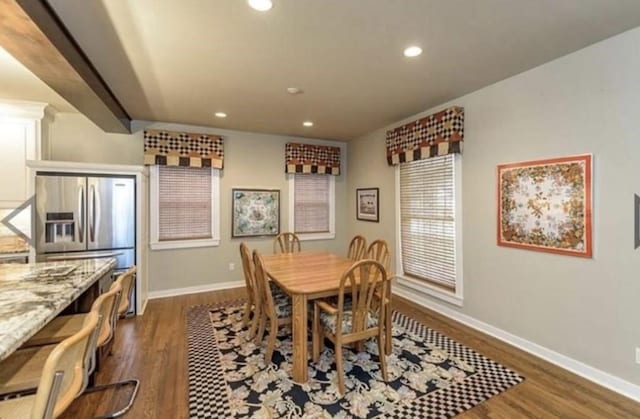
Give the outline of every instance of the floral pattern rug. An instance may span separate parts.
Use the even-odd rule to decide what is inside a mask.
[[[451,417],[462,412],[524,380],[520,375],[398,312],[393,313],[393,353],[387,357],[388,383],[382,379],[376,342],[374,338],[365,343],[365,351],[360,353],[347,346],[343,349],[346,391],[343,398],[338,392],[333,347],[328,341],[318,363],[309,361],[309,381],[301,386],[291,380],[292,345],[290,328],[280,328],[272,363],[264,364],[266,341],[260,346],[246,340],[247,328],[241,325],[242,301],[218,306],[196,306],[188,314],[189,389],[190,417],[195,418],[233,417],[268,418],[408,418]]]

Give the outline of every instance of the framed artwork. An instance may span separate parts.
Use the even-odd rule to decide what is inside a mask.
[[[359,220],[366,221],[379,222],[379,188],[361,188],[356,190],[356,218]]]
[[[592,254],[592,155],[575,156],[498,165],[498,204],[497,237],[498,245],[590,258]]]
[[[232,191],[232,237],[273,236],[279,234],[280,220],[280,207],[279,190],[253,189],[234,189]]]

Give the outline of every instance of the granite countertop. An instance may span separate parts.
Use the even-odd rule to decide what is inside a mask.
[[[4,359],[12,353],[69,305],[94,283],[115,267],[117,261],[113,258],[107,259],[95,259],[27,264],[0,264],[0,360]]]
[[[0,255],[9,255],[21,253],[29,253],[29,247],[27,243],[23,239],[19,237],[0,237]]]

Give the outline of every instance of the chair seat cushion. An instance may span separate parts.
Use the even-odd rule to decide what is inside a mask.
[[[77,333],[82,328],[85,318],[85,314],[80,314],[76,315],[69,315],[56,317],[24,344],[23,347],[28,347],[46,345],[58,343]]]
[[[35,402],[35,395],[31,395],[18,398],[0,401],[0,418],[4,418],[8,419],[15,418],[31,418],[31,412]]]
[[[275,299],[278,296],[286,296],[287,294],[277,285],[273,282],[269,282],[270,287],[272,295]]]
[[[287,294],[282,294],[277,296],[274,295],[274,305],[277,317],[280,318],[287,318],[291,317],[292,313],[292,304],[291,299]]]
[[[38,386],[46,359],[57,345],[48,345],[18,350],[0,363],[0,394],[4,394],[32,389]]]
[[[330,314],[323,310],[320,310],[320,324],[325,328],[331,331],[332,334],[336,334],[336,330],[337,314]],[[345,304],[343,314],[341,332],[345,334],[352,332],[352,324],[353,314],[350,304]],[[374,313],[370,313],[367,317],[367,328],[376,327],[378,324],[377,315]]]

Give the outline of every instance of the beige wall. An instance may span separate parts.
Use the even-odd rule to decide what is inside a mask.
[[[141,133],[130,135],[105,133],[92,122],[83,115],[78,113],[57,113],[48,128],[48,139],[43,142],[43,155],[50,160],[98,163],[139,165],[143,164],[143,146]],[[137,127],[141,124],[133,124]]]
[[[515,335],[636,384],[640,384],[640,366],[634,363],[634,349],[640,345],[640,250],[633,250],[633,195],[640,192],[640,142],[637,128],[640,112],[640,53],[639,28],[386,127],[390,128],[453,104],[465,107],[465,146],[462,166],[463,216],[464,306],[450,308]],[[585,259],[496,246],[496,164],[576,154],[594,153],[594,258]],[[370,239],[381,237],[395,244],[394,169],[387,166],[385,159],[385,128],[371,133],[349,144],[348,214],[354,213],[355,187],[381,187],[381,220],[379,224],[359,222],[349,224],[350,234],[363,233]],[[427,301],[445,303],[422,296]]]
[[[180,131],[215,133],[225,137],[225,162],[220,181],[221,198],[220,205],[221,215],[220,224],[221,242],[219,247],[149,251],[149,288],[150,292],[201,286],[217,283],[242,280],[242,271],[238,248],[241,239],[231,239],[231,188],[238,187],[280,189],[281,209],[281,230],[286,231],[288,220],[288,185],[284,171],[284,151],[286,142],[299,139],[289,137],[174,124],[135,122],[134,128],[138,131],[132,135],[106,134],[80,114],[58,114],[50,128],[48,156],[55,160],[118,164],[143,164],[143,142],[141,128],[145,126]],[[337,142],[333,144],[343,148],[343,175],[336,177],[336,238],[332,240],[303,241],[303,249],[326,249],[337,252],[345,252],[347,246],[346,223],[352,219],[346,216],[346,144]],[[272,238],[246,238],[250,248],[256,248],[264,252],[271,252]],[[308,143],[328,143],[322,140],[304,139]],[[229,263],[235,263],[235,271],[229,271]]]
[[[150,285],[152,291],[230,281],[242,279],[241,262],[238,249],[241,239],[231,239],[231,189],[239,187],[252,188],[280,189],[281,221],[281,231],[286,231],[288,220],[288,186],[284,169],[284,154],[285,144],[293,139],[288,137],[215,129],[207,130],[225,137],[225,156],[224,169],[220,180],[221,194],[221,220],[220,224],[221,242],[220,247],[210,248],[152,251],[150,255]],[[343,175],[336,177],[336,240],[306,241],[302,243],[303,249],[327,249],[331,251],[342,252],[346,251],[346,219],[344,210],[346,195],[346,167],[343,167]],[[272,253],[272,238],[250,238],[245,240],[249,246],[263,252]],[[152,127],[177,130],[189,127],[155,123]],[[235,263],[235,271],[229,271],[229,263]],[[320,142],[306,139],[307,143]],[[344,143],[335,143],[345,148]],[[342,150],[345,157],[346,150]]]

